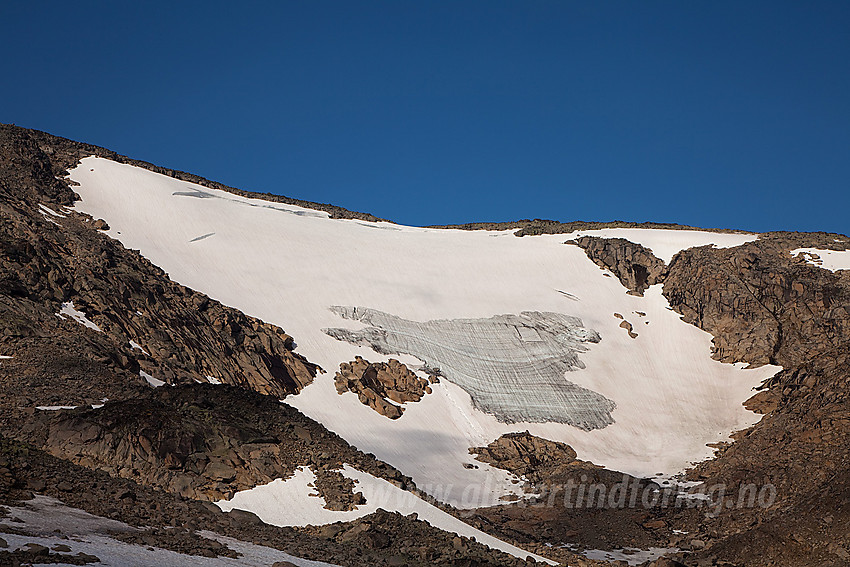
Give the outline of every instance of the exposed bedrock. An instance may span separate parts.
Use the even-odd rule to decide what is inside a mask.
[[[326,333],[334,338],[369,347],[382,354],[410,354],[422,360],[428,368],[438,368],[445,377],[468,392],[477,408],[493,415],[502,422],[552,422],[565,423],[587,430],[602,428],[613,423],[614,402],[597,393],[568,381],[564,376],[568,371],[585,367],[578,354],[588,349],[587,344],[601,341],[597,332],[584,327],[580,319],[559,313],[524,312],[519,315],[500,315],[485,319],[460,319],[420,322],[408,320],[369,308],[336,306],[331,309],[343,318],[357,320],[370,326],[360,330],[339,328],[325,329]]]
[[[492,230],[496,231],[515,230],[514,235],[518,237],[546,234],[566,234],[578,231],[596,230],[610,228],[630,228],[653,229],[683,230],[706,231],[720,233],[728,233],[741,232],[730,229],[708,229],[672,223],[642,222],[620,221],[616,220],[600,222],[596,221],[574,221],[564,222],[545,219],[524,219],[516,221],[500,222],[476,222],[454,225],[431,226],[426,228],[445,228],[465,230]]]
[[[352,492],[353,483],[334,471],[347,463],[358,469],[405,486],[413,483],[394,469],[354,449],[339,437],[294,409],[269,396],[264,396],[235,387],[197,384],[184,386],[149,389],[144,396],[119,402],[110,402],[100,409],[37,412],[16,432],[16,436],[55,455],[81,465],[203,501],[230,498],[235,492],[291,476],[297,467],[310,466],[317,475],[316,484],[331,509],[346,510],[363,501],[361,496]]]
[[[707,559],[752,565],[846,565],[850,554],[850,506],[846,505],[850,491],[850,353],[850,272],[831,272],[791,256],[790,251],[799,247],[844,249],[848,239],[840,235],[775,233],[760,235],[759,240],[729,249],[698,248],[682,251],[672,259],[663,293],[684,319],[714,335],[714,358],[727,362],[774,363],[785,369],[766,382],[763,390],[746,403],[748,407],[765,415],[757,425],[735,435],[736,443],[718,447],[718,458],[698,465],[692,474],[710,485],[723,484],[730,494],[749,484],[774,487],[777,501],[768,509],[757,506],[723,511],[718,517],[706,521],[699,536],[713,544],[698,554]],[[758,558],[750,550],[759,549]]]
[[[362,403],[391,419],[398,419],[404,411],[402,404],[408,402],[418,402],[425,394],[432,393],[428,380],[419,377],[402,363],[392,358],[388,362],[372,363],[358,356],[354,361],[340,363],[340,369],[335,376],[335,387],[339,394],[349,391],[354,392]]]
[[[850,272],[842,271],[834,273],[790,256],[790,250],[804,244],[835,247],[836,242],[822,242],[821,235],[766,234],[756,241],[732,248],[718,249],[708,246],[681,251],[672,259],[662,291],[673,309],[683,315],[682,319],[714,334],[714,358],[726,362],[742,361],[755,364],[771,363],[791,368],[819,357],[835,357],[848,344],[850,330]]]
[[[585,236],[567,242],[582,248],[590,259],[599,266],[609,270],[617,276],[619,280],[631,294],[642,296],[644,291],[650,286],[662,282],[666,273],[666,264],[654,255],[651,250],[643,246],[621,238],[605,238]]]
[[[659,486],[650,480],[636,478],[577,459],[575,451],[568,445],[534,436],[526,432],[504,434],[487,446],[469,449],[476,459],[520,476],[527,481],[526,491],[535,495],[517,503],[478,509],[472,519],[477,525],[488,528],[522,543],[564,541],[591,549],[611,549],[619,546],[634,547],[666,547],[672,534],[659,510],[638,510],[617,504],[636,498],[646,490],[658,490]],[[576,488],[582,486],[605,495],[603,504],[599,505],[597,500],[590,506],[579,502]]]

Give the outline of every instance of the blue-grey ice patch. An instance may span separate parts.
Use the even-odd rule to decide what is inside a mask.
[[[339,328],[324,329],[325,333],[337,339],[372,348],[376,352],[388,355],[405,353],[419,358],[427,367],[438,368],[443,376],[469,393],[475,406],[504,422],[555,422],[569,424],[585,430],[604,428],[614,422],[611,415],[616,403],[598,393],[566,380],[566,372],[585,368],[578,355],[588,350],[587,343],[597,343],[602,339],[596,331],[584,327],[581,319],[559,313],[528,311],[518,315],[508,314],[479,319],[457,319],[420,322],[408,320],[370,308],[335,306],[330,309],[343,318],[359,321],[369,326],[359,330]]]

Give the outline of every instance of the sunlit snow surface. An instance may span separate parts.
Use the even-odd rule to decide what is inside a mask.
[[[140,369],[139,375],[146,380],[149,385],[155,388],[160,387],[167,383],[161,380],[160,380],[145,372]]]
[[[242,555],[235,559],[224,557],[211,558],[181,554],[163,549],[125,543],[110,536],[114,532],[128,532],[136,529],[124,523],[92,515],[84,511],[66,506],[58,500],[37,495],[34,499],[9,508],[9,516],[0,520],[0,525],[23,531],[26,535],[3,531],[2,537],[8,544],[10,550],[22,549],[28,542],[51,547],[61,543],[71,548],[70,554],[84,553],[98,557],[100,561],[96,565],[106,567],[148,567],[152,565],[178,567],[267,567],[278,561],[288,561],[299,567],[335,567],[331,564],[301,559],[275,549],[236,540],[206,531],[198,532],[204,537],[220,541]],[[10,518],[18,518],[22,522],[13,522]]]
[[[747,370],[710,359],[711,335],[681,321],[655,285],[641,297],[630,296],[615,278],[608,277],[577,247],[562,244],[576,234],[516,238],[511,232],[440,230],[327,218],[326,213],[232,195],[100,158],[87,158],[71,173],[82,199],[76,208],[109,222],[108,234],[163,268],[173,279],[260,319],[279,325],[297,340],[297,351],[328,371],[298,395],[285,400],[358,447],[398,467],[426,491],[459,505],[468,486],[487,486],[476,506],[492,503],[515,489],[507,473],[479,463],[479,468],[466,468],[469,447],[486,445],[505,432],[522,431],[570,444],[582,459],[636,475],[673,474],[713,453],[705,444],[727,440],[729,433],[755,423],[759,417],[741,407],[756,385],[779,370],[773,366]],[[584,328],[598,332],[602,340],[578,355],[585,368],[569,370],[564,379],[614,402],[613,425],[589,431],[561,423],[503,423],[494,416],[474,408],[469,394],[446,378],[419,402],[406,404],[402,418],[392,421],[360,403],[355,394],[337,395],[332,381],[339,364],[360,355],[373,362],[391,357],[329,336],[323,329],[344,327],[356,332],[366,327],[363,322],[341,319],[331,306],[363,306],[409,321],[484,319],[527,312],[556,313],[579,318]],[[687,231],[637,231],[629,236],[667,259],[674,249],[706,244],[739,245],[756,236]],[[639,337],[632,339],[620,326],[615,311],[634,324]],[[392,355],[415,369],[424,363],[410,355]],[[531,385],[521,395],[534,396]]]
[[[737,246],[757,239],[757,235],[738,233],[721,233],[693,230],[640,229],[634,228],[609,228],[574,232],[567,235],[568,239],[573,239],[582,236],[592,236],[604,238],[622,238],[642,245],[652,251],[654,255],[661,259],[666,263],[670,262],[675,254],[681,250],[710,244],[718,248],[725,248]]]
[[[800,248],[791,251],[791,256],[797,256],[802,254],[804,259],[811,264],[831,271],[844,270],[850,270],[850,250],[839,251],[816,249],[818,248]]]

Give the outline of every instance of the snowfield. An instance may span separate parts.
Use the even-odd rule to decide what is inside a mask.
[[[532,556],[538,561],[553,565],[557,563],[509,544],[472,527],[453,516],[422,500],[410,492],[398,488],[384,480],[345,465],[343,475],[356,481],[355,491],[362,491],[367,503],[349,511],[332,511],[324,508],[325,502],[314,490],[315,475],[309,468],[301,467],[287,480],[278,479],[271,483],[236,493],[231,500],[215,502],[225,512],[235,509],[249,510],[255,513],[266,523],[279,526],[294,526],[321,525],[352,520],[373,513],[379,508],[396,511],[406,515],[417,514],[418,518],[440,529],[467,537],[473,537],[480,543],[522,559]]]
[[[753,425],[760,418],[741,406],[756,386],[779,370],[776,366],[748,369],[711,360],[709,334],[681,321],[655,285],[641,297],[630,296],[615,277],[608,277],[577,247],[563,243],[579,234],[624,237],[645,245],[667,261],[679,249],[700,245],[735,246],[754,239],[755,235],[681,231],[622,229],[517,238],[511,232],[444,230],[328,218],[327,213],[233,195],[92,156],[70,173],[82,198],[75,208],[109,222],[109,234],[167,271],[172,279],[258,318],[280,326],[297,340],[297,351],[328,371],[287,402],[367,452],[371,452],[411,476],[422,490],[459,507],[473,507],[498,503],[501,496],[518,491],[509,474],[478,462],[478,469],[463,467],[473,461],[468,448],[488,444],[506,432],[523,431],[571,445],[582,459],[639,476],[672,475],[714,453],[705,444],[728,440],[731,432]],[[402,418],[393,421],[360,404],[354,393],[336,394],[332,378],[340,363],[361,356],[373,362],[396,358],[416,369],[424,363],[410,354],[381,355],[368,347],[332,337],[323,329],[365,330],[365,323],[341,317],[331,306],[359,306],[415,322],[519,316],[523,312],[555,313],[580,319],[583,327],[600,335],[599,343],[586,343],[563,379],[614,403],[613,424],[588,431],[565,423],[507,423],[475,407],[468,392],[451,380],[450,372],[419,403],[407,403]],[[632,339],[613,314],[617,312],[633,325],[638,337]],[[487,337],[469,336],[463,342],[487,348]],[[521,395],[546,398],[530,382]],[[521,340],[533,337],[533,329],[516,329]],[[569,412],[571,407],[554,406],[551,410]]]

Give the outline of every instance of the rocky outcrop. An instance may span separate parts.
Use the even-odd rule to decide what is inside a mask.
[[[349,363],[340,363],[340,371],[335,374],[335,387],[339,394],[349,391],[354,392],[362,403],[370,407],[379,413],[391,419],[400,418],[404,409],[402,404],[409,402],[419,402],[424,395],[431,393],[429,381],[419,377],[396,359],[391,359],[387,362],[371,363],[359,356]]]
[[[577,461],[576,452],[566,444],[552,441],[535,436],[527,432],[504,434],[485,447],[470,448],[469,452],[474,455],[477,460],[511,472],[519,476],[525,476],[536,473],[545,468],[560,467],[573,464]]]
[[[336,511],[350,511],[367,502],[362,492],[355,491],[356,485],[355,481],[343,475],[339,470],[334,470],[326,467],[319,469],[316,473],[315,487],[325,502],[324,508]]]
[[[850,414],[847,409],[850,391],[850,274],[817,268],[789,254],[795,248],[845,249],[848,239],[840,235],[822,234],[770,233],[751,243],[730,249],[695,248],[678,253],[671,262],[663,293],[685,320],[713,334],[714,358],[727,362],[770,363],[785,367],[745,404],[765,416],[756,426],[735,435],[736,442],[718,447],[718,458],[696,466],[691,476],[712,485],[723,485],[731,494],[746,484],[774,487],[777,501],[769,507],[736,507],[704,521],[691,535],[711,543],[697,553],[693,560],[733,562],[750,565],[844,565],[850,555],[850,507],[836,503],[848,501],[850,470]],[[750,550],[758,548],[757,558]]]
[[[830,271],[810,265],[801,258],[792,258],[790,251],[802,245],[835,249],[840,235],[766,234],[756,241],[732,248],[699,247],[679,252],[671,262],[663,291],[672,308],[683,315],[684,320],[710,332],[714,337],[714,358],[726,362],[744,361],[754,364],[777,364],[790,369],[818,357],[835,357],[850,340],[850,273]]]
[[[54,455],[87,467],[106,471],[110,474],[200,500],[228,499],[236,492],[292,475],[299,466],[310,466],[319,478],[317,488],[328,487],[327,501],[331,509],[351,509],[363,500],[352,492],[353,483],[329,473],[345,464],[403,486],[413,486],[412,481],[395,470],[355,450],[342,439],[275,398],[224,385],[195,385],[157,388],[133,399],[108,403],[102,408],[37,413],[16,432],[16,436],[44,449]]]
[[[641,296],[648,287],[662,282],[666,274],[666,264],[654,255],[651,250],[643,246],[621,238],[604,238],[585,236],[567,242],[582,248],[590,259],[599,266],[614,273],[631,294]]]
[[[478,460],[511,472],[526,480],[527,499],[511,504],[478,509],[470,520],[480,528],[516,541],[528,549],[545,549],[555,541],[570,542],[572,549],[610,549],[618,547],[666,547],[672,533],[665,518],[665,511],[658,509],[639,509],[626,505],[599,503],[586,501],[584,495],[598,489],[605,495],[617,494],[617,502],[629,502],[646,490],[658,490],[658,485],[646,479],[640,479],[577,459],[575,451],[567,445],[522,432],[503,435],[487,446],[469,449]],[[551,556],[567,564],[576,564],[575,559],[567,555],[555,555]]]
[[[572,480],[578,483],[600,483],[610,486],[621,482],[625,479],[644,487],[648,482],[622,473],[601,467],[590,462],[578,459],[575,452],[569,445],[535,436],[526,431],[505,434],[484,447],[470,447],[469,451],[477,460],[508,471],[527,480],[529,490],[536,492],[549,492],[553,486],[562,486]]]
[[[621,320],[619,327],[624,329],[628,333],[629,337],[634,339],[638,337],[638,333],[635,332],[632,324],[627,320],[625,320],[623,315],[619,313],[614,313],[614,317]],[[641,314],[637,316],[646,316],[641,312],[635,312],[635,314],[641,313]]]

